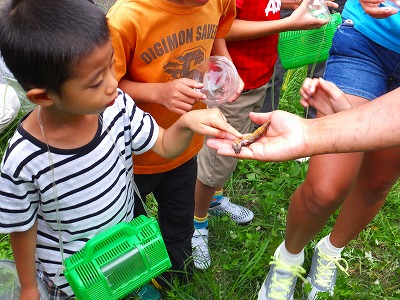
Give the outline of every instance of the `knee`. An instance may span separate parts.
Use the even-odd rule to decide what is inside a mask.
[[[374,180],[369,180],[360,182],[358,186],[363,198],[365,201],[372,202],[380,201],[385,199],[390,191],[394,183],[390,181],[384,179],[374,178]]]
[[[301,196],[303,200],[303,204],[308,211],[312,214],[315,215],[333,213],[341,204],[344,200],[348,194],[348,190],[344,191],[337,188],[331,185],[325,185],[315,184],[313,185],[304,185],[301,192]]]

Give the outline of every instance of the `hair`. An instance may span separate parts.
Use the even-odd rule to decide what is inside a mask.
[[[35,88],[42,88],[61,95],[63,83],[74,76],[74,71],[81,60],[94,51],[95,48],[103,46],[110,41],[109,30],[104,12],[90,0],[8,0],[0,6],[0,51],[7,66],[19,83],[26,91]]]

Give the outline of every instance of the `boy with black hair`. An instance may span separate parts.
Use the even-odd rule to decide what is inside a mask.
[[[227,132],[240,136],[225,120],[218,110],[198,110],[184,114],[166,130],[162,129],[149,114],[142,111],[129,96],[117,88],[114,69],[114,57],[106,18],[101,9],[89,1],[75,0],[8,0],[2,7],[0,15],[0,50],[7,66],[27,92],[27,97],[38,106],[31,112],[22,118],[14,135],[11,139],[2,161],[0,181],[0,232],[9,234],[21,287],[20,299],[40,299],[35,276],[40,277],[47,286],[51,299],[67,299],[74,294],[63,275],[57,276],[62,266],[62,260],[83,248],[86,242],[101,232],[121,222],[132,221],[135,202],[133,186],[131,179],[133,166],[131,156],[151,150],[164,157],[176,157],[189,145],[194,129],[197,133],[223,137]]]

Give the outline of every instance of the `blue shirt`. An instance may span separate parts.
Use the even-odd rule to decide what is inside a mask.
[[[379,19],[374,18],[365,13],[365,12],[358,1],[353,0],[351,1],[347,1],[342,13],[343,18],[352,20],[356,29],[370,39],[384,47],[396,52],[400,54],[400,12],[387,18]]]

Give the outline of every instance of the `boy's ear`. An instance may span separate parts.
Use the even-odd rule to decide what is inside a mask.
[[[28,90],[26,94],[27,98],[33,103],[37,105],[39,105],[47,107],[52,105],[53,104],[53,100],[50,98],[48,93],[45,89],[35,88],[34,89]]]

